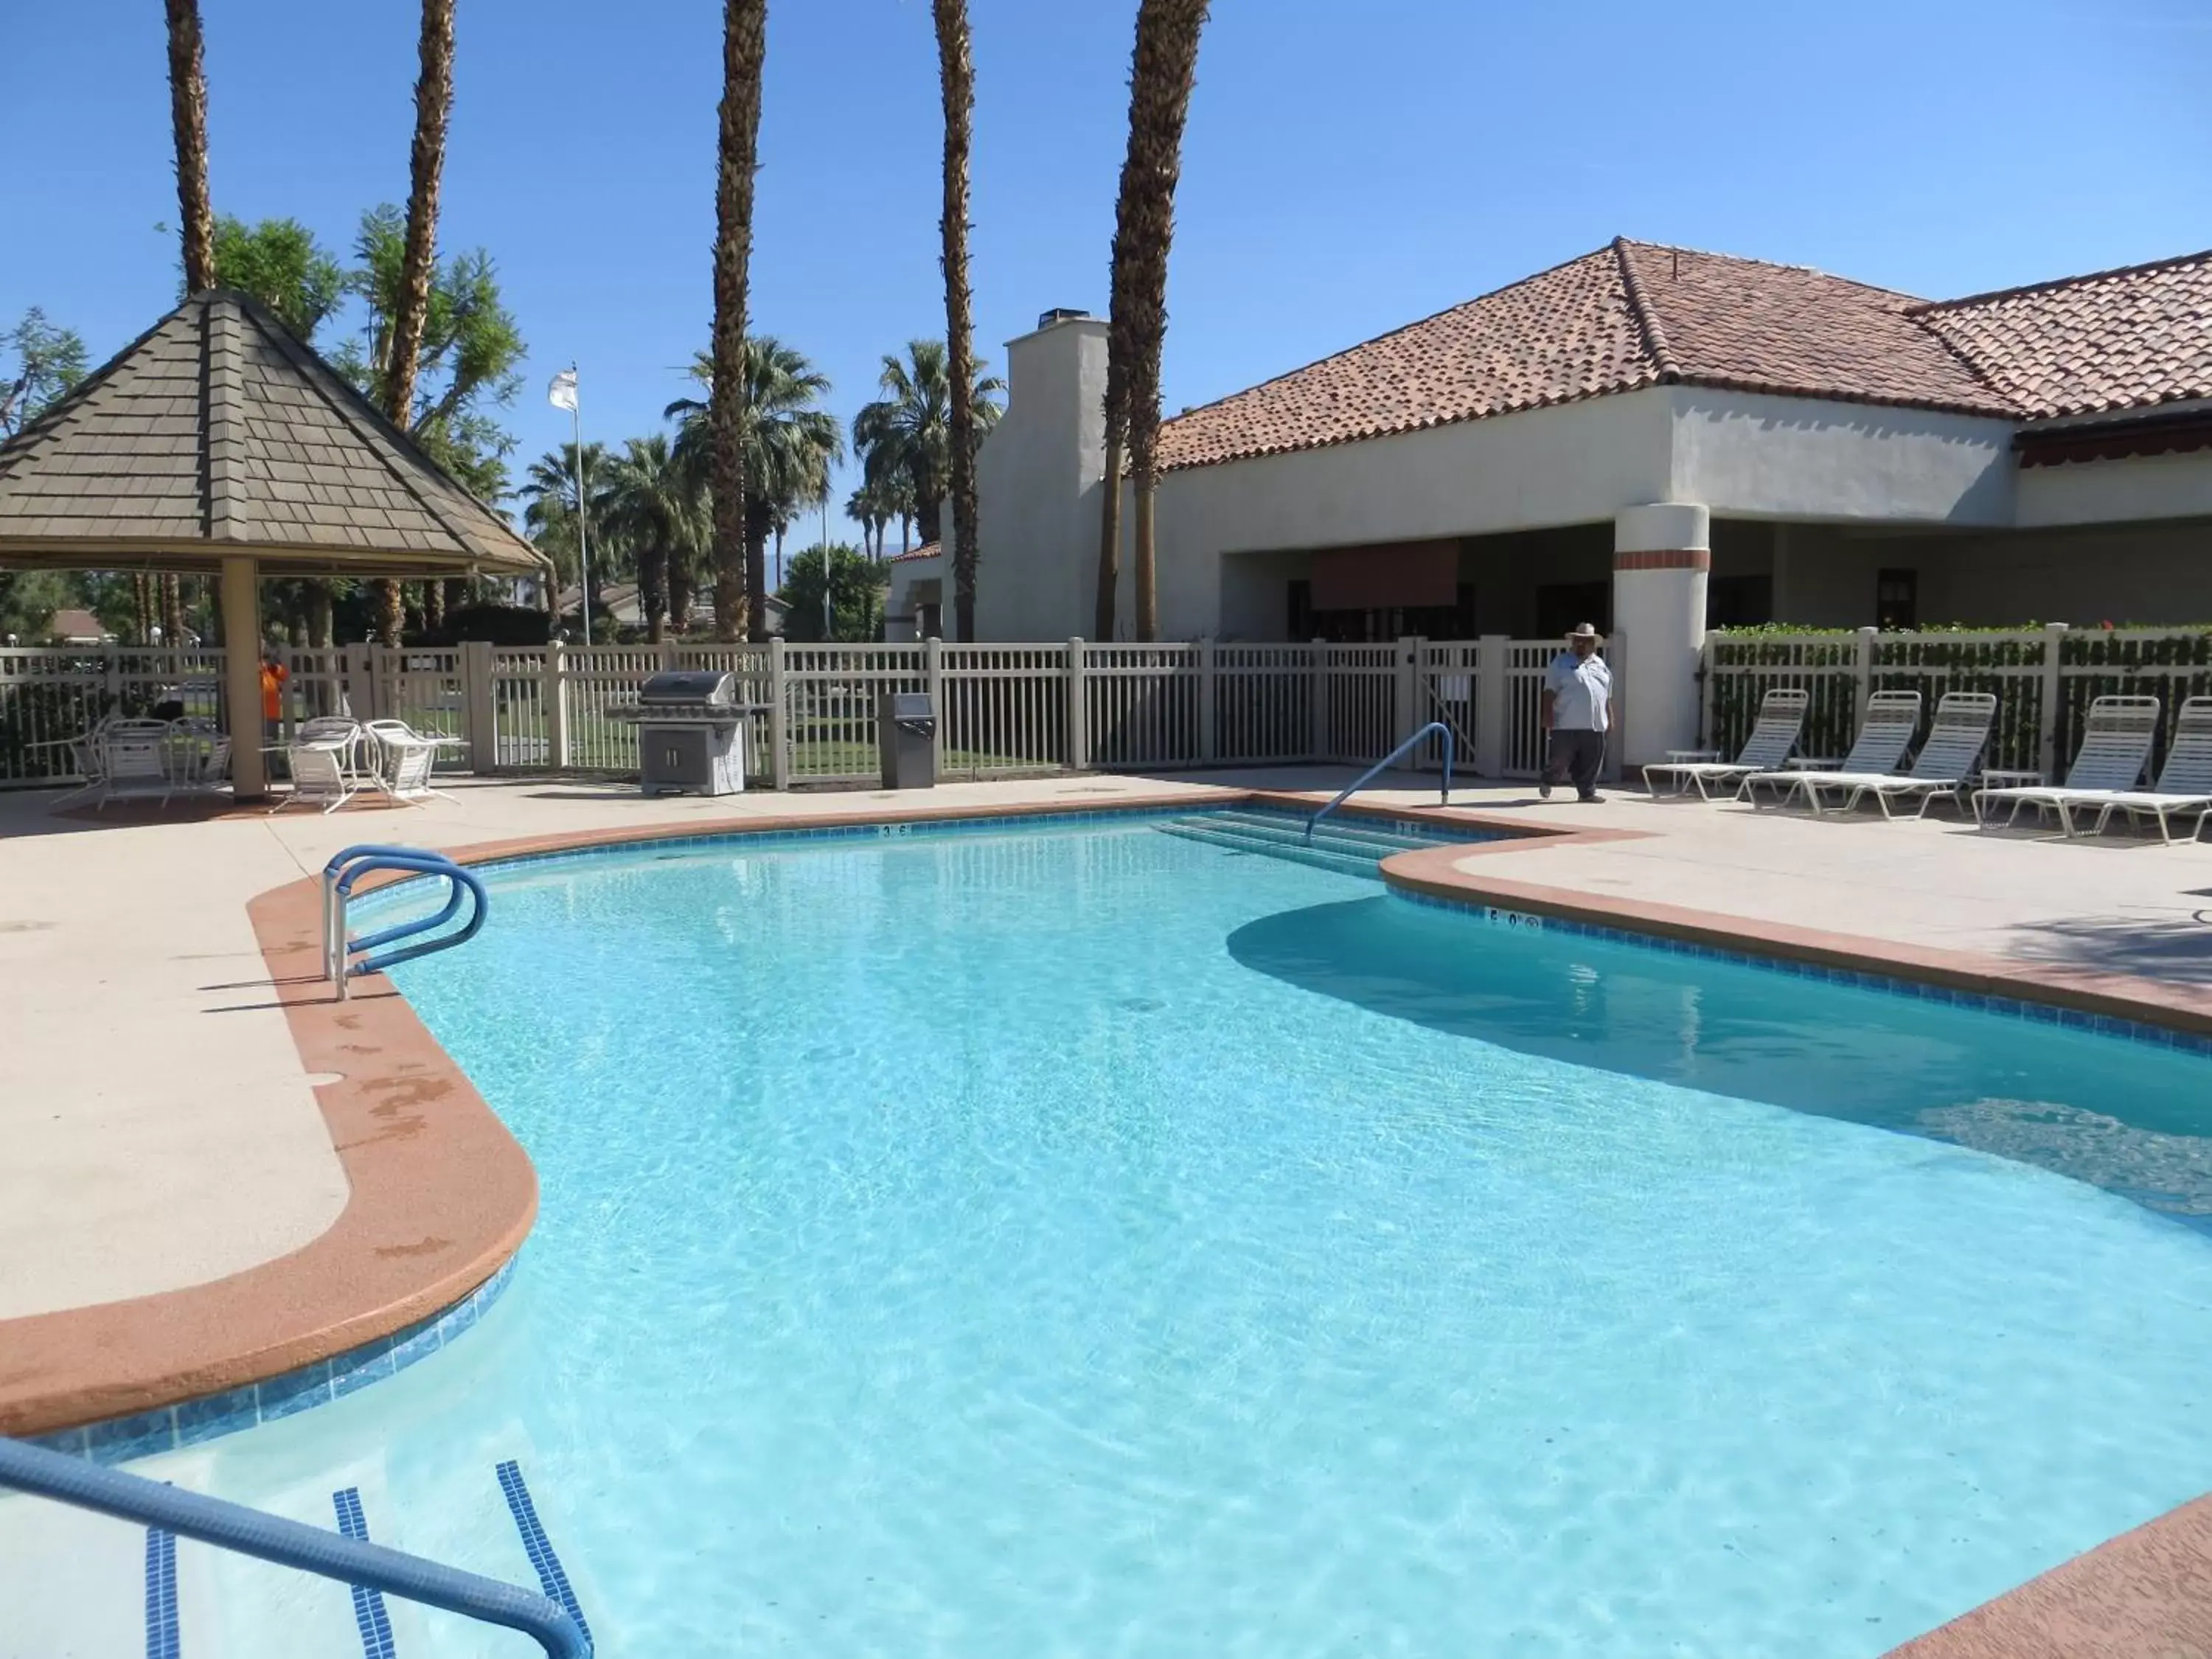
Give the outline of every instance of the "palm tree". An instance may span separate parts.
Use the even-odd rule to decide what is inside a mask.
[[[748,277],[765,35],[766,0],[725,0],[724,88],[720,107],[710,423],[716,632],[720,640],[765,639],[764,574],[750,568],[746,531],[745,411]]]
[[[822,502],[828,496],[830,466],[844,455],[842,434],[836,418],[818,405],[831,386],[804,356],[769,336],[754,336],[744,343],[738,407],[743,418],[742,476],[750,483],[741,515],[744,596],[754,638],[766,639],[767,544],[777,524],[792,522],[800,507]],[[664,414],[679,423],[674,450],[679,462],[696,469],[703,449],[720,462],[714,422],[721,387],[713,359],[702,353],[690,373],[709,390],[708,402],[680,398],[668,404]],[[723,514],[719,498],[713,504],[717,538]]]
[[[179,210],[184,283],[188,295],[215,287],[214,225],[209,182],[206,93],[201,23],[197,0],[166,0],[173,144]],[[174,574],[159,578],[159,601],[167,641],[179,642],[182,617],[180,588]]]
[[[665,640],[672,573],[685,567],[707,532],[705,502],[693,469],[678,459],[665,434],[629,440],[624,453],[609,466],[605,510],[599,522],[635,554],[641,602],[652,641]]]
[[[166,0],[173,143],[181,228],[184,282],[187,294],[201,292],[215,286],[214,222],[210,198],[206,98],[201,26],[197,0]]]
[[[1113,253],[1106,408],[1108,466],[1103,498],[1097,625],[1100,638],[1113,637],[1119,542],[1119,469],[1124,441],[1133,485],[1137,636],[1144,641],[1158,638],[1158,616],[1153,520],[1167,270],[1181,145],[1209,0],[1140,0],[1132,70],[1128,145],[1121,180]]]
[[[910,487],[923,543],[941,540],[941,510],[951,477],[951,378],[947,347],[937,340],[910,341],[906,360],[886,355],[878,386],[887,396],[864,407],[854,420],[853,436],[871,478],[903,473]],[[980,362],[971,374],[969,416],[976,438],[994,427],[1003,410],[994,397],[1006,389],[1002,380],[982,374]]]
[[[941,234],[947,320],[948,376],[952,386],[971,385],[975,371],[967,244],[974,76],[966,0],[933,0],[933,14],[938,43],[944,120]],[[957,543],[954,560],[957,630],[960,641],[974,641],[975,571],[980,556],[975,466],[977,443],[972,398],[950,399],[948,433],[950,456],[949,483]]]
[[[533,543],[553,560],[557,581],[580,575],[578,547],[576,446],[568,442],[530,464],[520,492],[524,501],[524,526]],[[582,446],[581,469],[592,532],[605,520],[605,487],[610,466],[603,444],[592,441]],[[558,593],[549,593],[547,608],[558,620]]]

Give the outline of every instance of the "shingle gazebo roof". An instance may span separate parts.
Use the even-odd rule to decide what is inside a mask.
[[[496,513],[470,495],[270,313],[242,293],[218,289],[193,295],[0,448],[0,567],[216,568],[225,556],[252,556],[264,574],[541,573],[543,560]]]

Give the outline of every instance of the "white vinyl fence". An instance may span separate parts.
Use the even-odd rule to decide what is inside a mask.
[[[1431,720],[1453,730],[1460,772],[1530,776],[1541,754],[1536,691],[1555,644],[1493,638],[1452,643],[1410,639],[1380,644],[999,644],[717,645],[383,647],[363,645],[278,653],[288,669],[279,736],[318,714],[394,718],[465,741],[441,757],[443,767],[482,773],[635,772],[636,731],[609,713],[634,701],[641,680],[662,668],[714,668],[737,672],[749,716],[748,769],[763,786],[857,783],[878,777],[877,700],[889,690],[929,693],[938,714],[939,774],[948,779],[1317,762],[1370,763]],[[106,712],[142,713],[173,700],[195,714],[220,713],[222,653],[109,647],[0,649],[0,786],[62,783],[72,776],[67,741]],[[1417,768],[1440,765],[1442,747],[1431,738],[1412,757]]]
[[[1731,755],[1748,734],[1761,695],[1772,687],[1804,687],[1813,694],[1802,752],[1839,757],[1849,748],[1864,699],[1875,690],[1913,690],[1923,694],[1923,737],[1943,692],[1988,691],[1998,697],[1997,718],[1984,766],[2061,775],[2075,750],[2087,708],[2100,695],[2149,695],[2160,698],[2166,719],[2154,766],[2161,759],[2181,704],[2189,696],[2212,695],[2212,629],[2087,629],[2056,624],[2021,632],[1929,631],[1831,633],[1715,633],[1707,639],[1702,667],[1705,743]]]

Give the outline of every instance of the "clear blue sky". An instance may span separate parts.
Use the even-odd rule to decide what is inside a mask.
[[[1820,4],[1595,0],[1549,6],[1464,0],[1215,0],[1190,121],[1172,267],[1165,380],[1168,408],[1206,401],[1600,245],[1616,234],[1798,263],[1930,296],[1948,296],[2212,246],[2212,0],[1868,0]],[[441,228],[443,248],[488,247],[531,349],[526,392],[510,414],[521,464],[567,436],[543,382],[572,357],[581,364],[588,436],[611,441],[652,428],[708,330],[720,8],[703,0],[460,0],[457,101]],[[833,380],[841,416],[869,399],[881,354],[944,326],[936,258],[939,118],[927,0],[773,0],[752,285],[754,321],[809,354]],[[161,9],[155,0],[0,1],[0,319],[38,303],[105,357],[175,300],[174,217]],[[971,0],[979,79],[973,257],[980,345],[992,360],[1048,306],[1103,308],[1134,0]],[[405,0],[343,7],[275,0],[205,0],[214,197],[219,212],[299,217],[343,246],[365,204],[404,199],[416,9]]]

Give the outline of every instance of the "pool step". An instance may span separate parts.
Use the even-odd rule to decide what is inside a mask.
[[[1429,838],[1362,824],[1347,824],[1332,817],[1308,841],[1303,818],[1255,812],[1224,811],[1173,820],[1158,825],[1164,833],[1240,852],[1273,857],[1355,876],[1377,879],[1381,860],[1395,853],[1437,844]]]
[[[151,1659],[479,1659],[532,1648],[526,1638],[378,1593],[295,1571],[147,1528],[27,1497],[8,1496],[0,1510],[0,1659],[145,1653]],[[547,1595],[589,1630],[589,1621],[517,1459],[466,1466],[406,1506],[392,1498],[380,1456],[372,1454],[306,1483],[256,1493],[252,1506],[352,1537],[368,1539]],[[205,1455],[182,1454],[144,1462],[131,1470],[195,1490],[209,1490],[214,1464]]]

